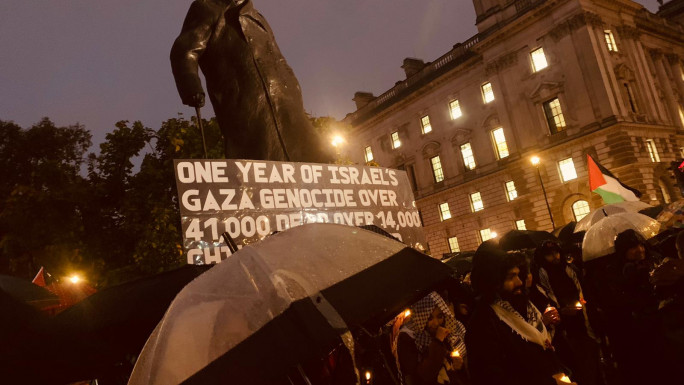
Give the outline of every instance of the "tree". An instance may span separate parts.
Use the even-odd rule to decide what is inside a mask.
[[[91,135],[82,125],[59,127],[45,117],[39,122],[26,131],[13,123],[0,121],[1,132],[0,141],[0,164],[2,168],[3,186],[0,190],[0,257],[3,271],[30,278],[42,264],[54,271],[64,271],[84,264],[81,252],[82,242],[82,204],[88,187],[79,172],[84,162],[84,155],[91,144]]]
[[[134,176],[133,170],[134,166],[133,161],[154,136],[154,131],[136,121],[131,126],[128,121],[119,121],[112,132],[106,135],[105,140],[100,146],[100,155],[90,154],[88,161],[88,180],[91,192],[86,209],[85,222],[85,241],[89,256],[98,262],[102,270],[112,270],[134,263],[132,256],[139,237],[130,224],[128,211],[130,206],[129,197],[131,193],[131,181]]]
[[[187,263],[183,256],[180,209],[178,204],[173,159],[195,159],[204,157],[201,136],[197,126],[181,117],[167,120],[156,133],[154,151],[146,155],[142,163],[140,171],[132,180],[134,196],[131,201],[136,208],[127,213],[138,226],[136,231],[141,235],[133,254],[137,266],[146,273],[157,272]],[[209,158],[223,158],[223,144],[218,123],[213,119],[209,121],[203,120]]]

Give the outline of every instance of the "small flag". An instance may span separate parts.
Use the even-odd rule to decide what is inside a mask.
[[[626,185],[621,182],[609,171],[597,162],[595,162],[591,156],[587,155],[588,159],[588,163],[590,190],[600,195],[606,204],[611,204],[626,201],[638,201],[641,194],[639,191]]]
[[[35,284],[42,287],[46,287],[47,286],[45,276],[44,268],[41,266],[40,270],[31,282]]]

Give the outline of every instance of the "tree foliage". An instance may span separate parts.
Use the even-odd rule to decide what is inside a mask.
[[[82,126],[57,127],[49,119],[45,118],[27,130],[23,130],[13,123],[0,121],[0,170],[3,183],[0,192],[0,252],[2,257],[0,266],[2,270],[25,276],[35,273],[41,265],[57,270],[70,268],[71,263],[82,261],[83,230],[82,221],[83,205],[87,195],[87,184],[79,171],[84,162],[84,156],[91,143],[91,134]]]
[[[0,187],[0,272],[31,278],[42,265],[58,276],[75,270],[84,272],[93,283],[105,285],[172,268],[185,263],[182,254],[180,220],[173,166],[173,159],[203,158],[202,140],[195,123],[179,117],[164,121],[158,131],[145,127],[139,122],[119,121],[100,146],[99,153],[86,154],[91,145],[91,134],[81,125],[59,127],[46,118],[28,129],[23,129],[10,121],[0,121],[0,176],[4,180]],[[215,120],[204,121],[209,158],[221,158],[223,153],[221,135]]]

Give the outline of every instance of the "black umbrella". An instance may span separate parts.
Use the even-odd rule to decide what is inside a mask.
[[[660,213],[664,210],[664,206],[662,205],[659,205],[651,207],[645,209],[639,210],[639,213],[646,215],[654,219],[656,219]]]
[[[454,253],[455,255],[443,261],[447,266],[451,267],[455,271],[458,276],[463,276],[472,270],[472,258],[476,252],[473,251],[469,251],[463,252]]]
[[[558,239],[550,233],[545,231],[515,230],[511,230],[500,238],[499,245],[503,250],[519,250],[530,249],[538,247],[543,241],[547,240],[558,241]]]
[[[0,289],[17,300],[25,302],[37,308],[59,304],[59,298],[48,290],[27,280],[7,275],[0,275]]]
[[[139,279],[103,289],[54,317],[48,326],[49,333],[43,337],[40,346],[15,359],[5,370],[26,383],[68,383],[81,380],[116,378],[127,379],[132,369],[132,361],[142,349],[145,342],[178,292],[188,283],[211,267],[189,265],[178,269]],[[35,370],[38,365],[41,369]]]
[[[150,338],[135,367],[130,384],[221,383],[273,383],[281,379],[294,368],[327,356],[343,343],[350,347],[351,336],[361,329],[376,330],[451,275],[451,270],[442,263],[387,237],[353,227],[330,224],[311,224],[294,228],[274,235],[252,246],[245,247],[189,285],[179,294]]]

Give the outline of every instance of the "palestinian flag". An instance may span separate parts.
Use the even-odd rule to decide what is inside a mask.
[[[609,171],[601,165],[593,160],[591,156],[587,154],[588,160],[589,182],[591,191],[600,195],[606,204],[611,204],[626,201],[638,201],[641,194],[639,191],[626,185],[621,182]]]

